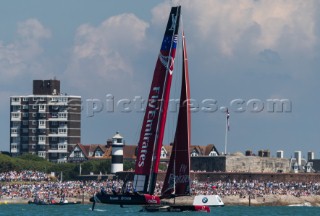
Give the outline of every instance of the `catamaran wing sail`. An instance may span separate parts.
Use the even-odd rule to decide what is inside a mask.
[[[183,54],[182,81],[180,99],[180,104],[177,124],[174,141],[170,158],[169,165],[167,172],[162,190],[162,196],[164,197],[169,196],[173,194],[177,196],[190,195],[190,150],[189,150],[191,139],[191,125],[190,100],[190,90],[188,70],[188,61],[184,33],[183,35],[183,44],[182,42]]]
[[[177,43],[181,6],[171,8],[169,18],[156,65],[147,105],[139,140],[133,185],[136,191],[146,193],[153,194],[160,157],[160,152],[162,144],[169,98],[171,82]]]

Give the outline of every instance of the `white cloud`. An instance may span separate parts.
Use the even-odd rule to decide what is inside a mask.
[[[210,0],[196,1],[188,0],[182,2],[182,12],[189,24],[186,28],[201,41],[206,41],[208,47],[212,49],[211,44],[218,48],[221,53],[226,56],[233,56],[238,46],[242,47],[245,42],[247,52],[258,53],[266,49],[287,53],[299,51],[306,53],[313,51],[314,45],[318,42],[315,31],[315,16],[317,12],[317,1],[312,1],[298,0],[294,1],[280,0],[248,0],[232,1]],[[163,16],[158,16],[164,12],[168,8],[162,4],[153,10],[154,20],[163,19]]]
[[[17,38],[11,43],[6,44],[0,40],[0,73],[3,78],[0,82],[7,82],[13,79],[20,79],[30,75],[37,74],[43,72],[43,70],[38,58],[43,51],[40,42],[44,39],[49,38],[51,35],[50,30],[46,29],[38,20],[34,19],[29,19],[25,21],[18,24],[17,34]]]
[[[89,24],[84,24],[79,27],[75,36],[75,42],[72,54],[71,62],[67,70],[67,75],[71,77],[77,77],[77,80],[73,80],[74,84],[84,86],[94,86],[96,82],[104,82],[105,84],[113,84],[116,79],[118,83],[122,79],[132,76],[133,70],[131,63],[132,63],[137,55],[143,48],[143,44],[146,39],[146,31],[148,27],[147,23],[141,20],[132,14],[123,14],[111,17],[106,20],[96,27]]]

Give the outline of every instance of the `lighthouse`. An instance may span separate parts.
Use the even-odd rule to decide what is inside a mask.
[[[123,137],[118,133],[120,132],[116,132],[116,133],[112,139],[112,160],[111,169],[111,173],[115,174],[116,172],[123,171],[123,150],[124,144]]]

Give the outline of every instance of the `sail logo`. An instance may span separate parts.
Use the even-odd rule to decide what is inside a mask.
[[[181,164],[179,172],[181,173],[185,173],[187,169],[187,165],[185,164]]]
[[[153,134],[152,131],[153,121],[157,115],[157,113],[158,107],[156,103],[157,103],[160,96],[160,87],[155,87],[152,89],[155,93],[155,95],[152,95],[150,100],[149,101],[148,106],[150,110],[148,112],[147,118],[145,123],[145,127],[143,137],[140,153],[138,164],[139,167],[143,167],[144,166],[148,151],[147,149],[149,145],[150,139]]]
[[[170,176],[168,180],[169,184],[172,185],[172,183],[178,184],[179,183],[183,183],[181,184],[188,183],[190,180],[189,175],[178,175],[170,174]]]
[[[171,31],[175,30],[177,19],[177,15],[173,14],[171,14],[171,27],[168,29]]]
[[[178,35],[174,35],[173,38],[173,40],[171,46],[171,56],[167,56],[163,55],[160,51],[159,58],[159,59],[162,65],[168,70],[169,70],[170,75],[172,75],[174,67],[175,54],[175,50],[177,45],[178,37]],[[163,49],[165,49],[168,47],[164,45],[163,45]],[[165,40],[163,44],[166,44],[168,42],[166,41]]]

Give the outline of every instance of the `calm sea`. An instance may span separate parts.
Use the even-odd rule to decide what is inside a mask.
[[[97,216],[101,215],[106,216],[111,216],[115,215],[119,216],[131,215],[138,216],[149,215],[154,214],[158,216],[167,215],[176,215],[191,216],[195,214],[202,215],[218,215],[225,216],[232,215],[236,216],[240,215],[249,216],[251,215],[258,216],[286,215],[304,215],[302,216],[313,215],[311,216],[319,215],[320,211],[320,207],[258,207],[236,206],[227,206],[219,208],[212,208],[210,213],[200,213],[192,212],[176,213],[170,212],[168,213],[158,212],[153,213],[141,212],[138,211],[142,208],[136,206],[132,207],[125,208],[121,208],[118,206],[97,204],[94,211],[91,211],[91,205],[85,204],[87,205],[59,206],[41,206],[31,205],[12,204],[8,205],[0,205],[0,215],[11,216],[9,215],[15,216],[26,215],[35,216],[39,215],[52,216],[56,215],[59,216],[65,215],[80,216],[84,215]]]

